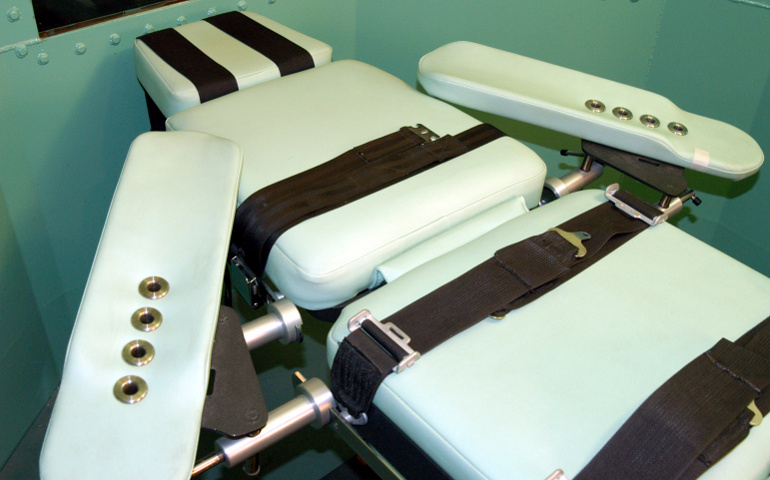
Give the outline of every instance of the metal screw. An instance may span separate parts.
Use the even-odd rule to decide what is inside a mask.
[[[151,24],[147,23],[149,24],[146,24],[144,29],[145,31],[145,33],[150,33],[155,31],[155,27]]]
[[[114,45],[118,45],[121,41],[121,38],[119,34],[115,33],[112,33],[109,38],[110,44]]]
[[[22,16],[21,11],[18,7],[14,6],[7,11],[7,16],[9,21],[11,22],[15,22],[21,19]]]
[[[37,62],[41,65],[45,65],[49,63],[50,59],[48,54],[44,52],[42,52],[37,55]]]
[[[243,0],[242,0],[238,2],[237,6],[239,10],[244,11],[247,9],[247,2]]]
[[[216,8],[212,7],[208,9],[207,14],[209,16],[213,16],[217,14],[217,12]]]
[[[87,50],[86,44],[78,42],[80,43],[76,43],[74,48],[77,55],[83,55]]]
[[[28,49],[26,45],[21,44],[16,46],[15,51],[18,58],[24,58],[28,53]]]
[[[183,25],[187,23],[187,20],[185,16],[179,16],[176,21],[178,26],[179,26]]]

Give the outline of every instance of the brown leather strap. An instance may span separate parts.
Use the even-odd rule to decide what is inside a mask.
[[[354,148],[329,161],[257,191],[244,201],[237,210],[234,226],[233,242],[246,262],[258,275],[262,275],[272,246],[285,231],[307,219],[312,218],[383,189],[393,184],[434,167],[503,136],[502,132],[484,123],[455,136],[450,135],[428,142],[408,127]]]

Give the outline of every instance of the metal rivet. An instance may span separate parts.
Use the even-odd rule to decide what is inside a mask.
[[[44,52],[42,52],[37,55],[37,62],[41,65],[45,65],[49,63],[50,59],[48,54]]]
[[[606,109],[605,105],[601,101],[594,99],[590,99],[585,102],[586,108],[595,113],[603,113]]]
[[[116,398],[122,402],[129,404],[137,403],[145,397],[148,391],[147,383],[140,377],[133,375],[128,375],[119,379],[114,385],[113,392]]]
[[[136,329],[147,332],[155,330],[162,324],[163,317],[159,310],[149,307],[143,307],[134,312],[131,318],[131,323]]]
[[[157,276],[150,276],[141,281],[138,289],[140,294],[146,298],[151,299],[159,299],[165,296],[169,290],[169,285],[167,281],[161,277]]]
[[[22,16],[21,11],[18,7],[14,6],[7,11],[7,17],[10,22],[15,22],[21,19]]]
[[[612,112],[618,119],[623,120],[629,120],[633,118],[633,115],[631,111],[626,108],[622,107],[615,107]]]
[[[141,366],[148,364],[154,357],[155,351],[153,346],[147,341],[139,339],[140,340],[134,340],[125,345],[122,352],[123,359],[130,365]]]
[[[109,38],[110,44],[114,45],[118,45],[121,41],[121,38],[119,34],[115,33],[114,33],[109,36]]]
[[[242,0],[238,2],[237,6],[239,10],[243,11],[247,9],[247,2],[243,0]]]
[[[669,126],[668,127],[669,131],[675,135],[680,136],[684,136],[688,134],[688,130],[683,124],[676,122],[672,122],[667,125]]]
[[[207,10],[207,15],[209,16],[213,16],[217,14],[217,12],[216,8],[212,7]]]
[[[640,118],[640,122],[644,125],[649,128],[657,128],[660,126],[660,122],[656,117],[652,115],[646,114],[647,115],[642,115]]]
[[[145,25],[144,29],[145,33],[150,33],[155,31],[155,27],[153,25],[148,23],[148,24]]]
[[[74,48],[77,55],[83,55],[87,50],[86,44],[78,42],[80,43],[76,43]]]
[[[24,58],[28,54],[28,50],[27,46],[22,44],[23,45],[18,45],[15,47],[15,51],[18,58]]]

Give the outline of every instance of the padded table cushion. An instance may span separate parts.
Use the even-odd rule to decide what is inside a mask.
[[[456,479],[542,480],[560,467],[572,479],[648,396],[687,363],[713,346],[722,337],[734,340],[770,315],[770,280],[670,225],[664,224],[648,229],[594,265],[545,296],[499,320],[486,319],[427,353],[405,372],[388,376],[376,395],[374,403],[443,468]],[[604,201],[601,192],[589,191],[573,194],[520,216],[468,244],[412,270],[347,307],[328,335],[329,364],[347,331],[347,319],[367,308],[380,320],[490,257],[498,248],[541,233]],[[704,475],[703,479],[765,479],[770,471],[770,427],[762,425],[753,429],[747,440]]]
[[[173,28],[206,55],[231,73],[235,78],[240,89],[280,77],[279,67],[269,58],[205,21],[202,20]],[[143,42],[140,36],[135,42],[135,67],[139,81],[164,115],[168,117],[187,108],[201,103],[198,91],[190,80],[171,67]],[[316,66],[330,63],[332,55],[332,48],[324,43],[302,34],[260,15],[248,11],[240,13],[305,49],[311,56]]]
[[[269,255],[266,272],[284,294],[300,306],[311,309],[329,308],[351,298],[370,285],[375,268],[390,258],[507,200],[522,196],[529,207],[535,206],[540,198],[546,167],[536,154],[515,140],[505,137],[394,185],[293,227],[280,237]],[[339,61],[240,91],[187,110],[167,119],[167,129],[201,131],[233,140],[244,150],[244,166],[239,197],[240,203],[261,188],[327,161],[354,147],[396,131],[401,127],[421,123],[439,135],[457,134],[479,124],[477,120],[444,103],[422,94],[389,74],[355,61]]]

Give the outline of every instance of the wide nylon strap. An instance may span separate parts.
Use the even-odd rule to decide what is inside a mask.
[[[667,381],[646,400],[574,480],[614,480],[624,478],[643,480],[691,480],[698,477],[741,442],[748,434],[752,423],[759,419],[758,413],[747,408],[753,401],[762,417],[770,412],[770,317],[735,342],[722,339],[714,347],[695,359]]]
[[[392,323],[410,337],[410,347],[422,355],[467,328],[492,315],[502,315],[531,301],[553,289],[597,261],[646,228],[647,224],[630,218],[608,203],[604,203],[566,222],[558,227],[567,232],[587,232],[591,238],[582,242],[587,251],[584,257],[576,258],[579,249],[554,230],[524,240],[500,249],[489,259],[390,316],[382,323]],[[355,330],[341,342],[332,367],[332,390],[337,401],[356,416],[368,409],[380,384],[401,360],[388,353],[363,327]]]
[[[408,127],[354,148],[329,161],[264,188],[249,196],[239,207],[236,214],[233,235],[233,243],[239,250],[245,262],[259,275],[263,274],[271,249],[280,236],[290,228],[304,221],[376,192],[405,179],[434,167],[504,136],[497,128],[482,124],[456,135],[447,135],[430,142]]]

